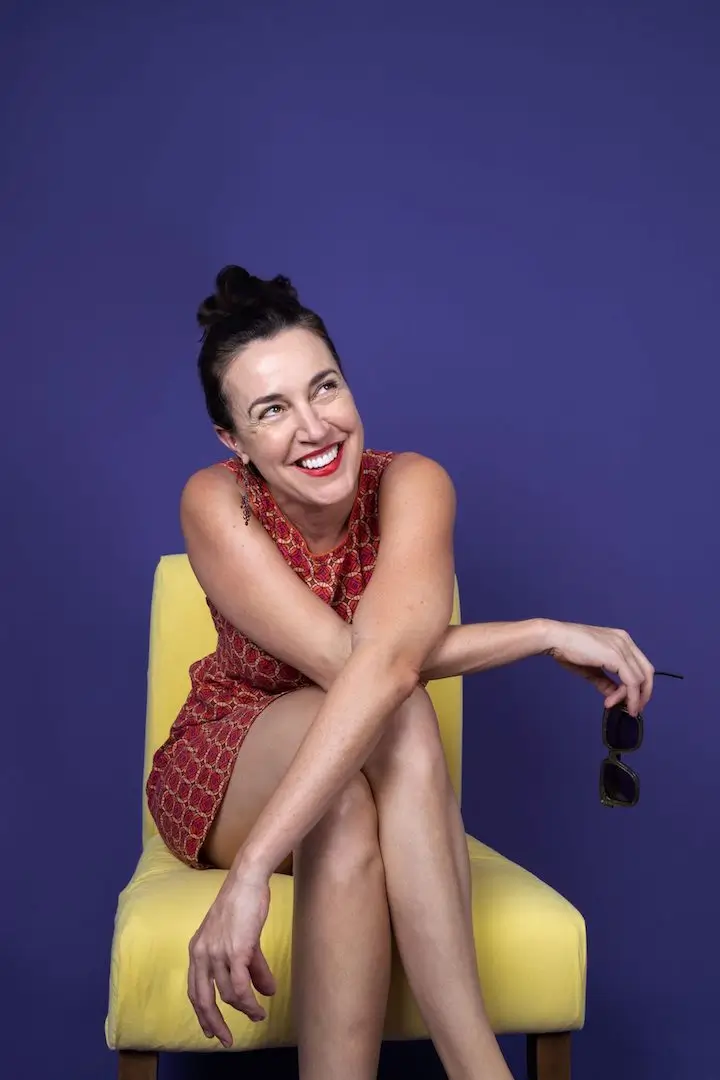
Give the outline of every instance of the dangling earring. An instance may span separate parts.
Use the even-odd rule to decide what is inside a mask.
[[[245,526],[248,526],[250,521],[251,513],[250,503],[246,492],[243,492],[241,499],[241,504]],[[247,476],[247,467],[249,463],[249,458],[246,459],[246,454],[238,453],[238,458]]]

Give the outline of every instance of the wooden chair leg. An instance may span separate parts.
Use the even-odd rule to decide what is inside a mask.
[[[118,1055],[118,1080],[157,1080],[158,1052],[145,1052],[126,1050],[119,1050]]]
[[[571,1080],[571,1032],[528,1035],[526,1040],[527,1052],[527,1070],[528,1080]]]

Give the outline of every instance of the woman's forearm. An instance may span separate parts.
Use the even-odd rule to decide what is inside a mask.
[[[509,664],[544,651],[552,645],[551,634],[552,621],[543,619],[530,619],[525,621],[481,623],[453,626],[449,627],[438,644],[423,664],[422,677],[425,681],[470,674]]]
[[[449,626],[422,666],[421,677],[423,682],[474,673],[509,664],[544,651],[552,645],[551,634],[552,620],[530,619],[525,621],[481,623]],[[323,690],[328,691],[344,668],[352,652],[352,627],[338,620],[338,632],[333,647],[333,653],[325,658],[323,668],[325,676],[321,683]]]
[[[356,647],[328,690],[319,712],[298,750],[286,774],[261,813],[230,869],[230,877],[255,879],[269,876],[322,817],[334,798],[359,771],[380,738],[384,722],[412,692],[417,682],[416,675],[392,665],[383,658],[384,650],[367,643]]]

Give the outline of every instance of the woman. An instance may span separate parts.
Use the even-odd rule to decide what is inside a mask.
[[[207,596],[218,632],[217,651],[191,668],[192,689],[166,743],[157,752],[148,784],[149,805],[166,844],[191,866],[227,868],[227,878],[191,944],[188,992],[204,1032],[230,1047],[232,1038],[216,1004],[215,994],[257,1022],[266,1015],[252,993],[273,994],[273,978],[258,945],[269,906],[269,876],[292,860],[295,896],[293,990],[302,1078],[360,1080],[375,1076],[388,991],[392,930],[413,992],[449,1077],[499,1080],[510,1075],[486,1019],[476,968],[464,828],[446,768],[437,722],[424,681],[483,670],[544,652],[594,682],[609,706],[623,700],[635,715],[652,695],[653,667],[625,632],[542,619],[448,628],[453,596],[454,485],[438,463],[416,454],[365,450],[363,428],[336,351],[321,319],[302,305],[286,277],[263,281],[232,265],[223,270],[197,317],[205,333],[198,363],[210,418],[232,458],[194,474],[182,494],[181,517],[190,563]]]

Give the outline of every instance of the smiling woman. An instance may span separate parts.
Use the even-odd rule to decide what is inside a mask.
[[[150,810],[168,847],[190,866],[228,869],[226,880],[191,944],[187,990],[206,1036],[232,1043],[214,994],[256,1021],[265,1017],[252,989],[271,995],[275,986],[258,944],[268,911],[270,874],[292,867],[295,883],[292,978],[301,1078],[375,1077],[388,992],[393,935],[417,1002],[450,1078],[505,1080],[510,1076],[487,1021],[475,963],[465,834],[424,681],[479,671],[543,652],[592,681],[610,707],[622,701],[636,714],[652,693],[653,668],[625,632],[540,619],[449,628],[453,589],[454,488],[444,468],[421,455],[370,450],[336,350],[320,317],[303,306],[287,277],[263,281],[239,267],[227,267],[197,314],[205,333],[199,363],[208,413],[231,458],[195,473],[182,492],[181,517],[190,563],[208,599],[218,633],[217,650],[191,667],[191,692],[165,743],[156,753],[147,787]]]

